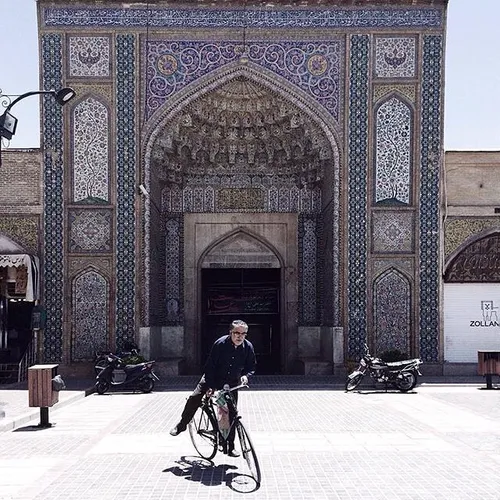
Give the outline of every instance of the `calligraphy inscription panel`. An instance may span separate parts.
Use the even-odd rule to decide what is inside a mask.
[[[217,191],[217,203],[220,210],[265,210],[265,193],[259,188],[224,188]]]

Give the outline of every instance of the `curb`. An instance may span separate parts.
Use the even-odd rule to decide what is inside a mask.
[[[2,422],[0,420],[0,432],[11,431],[33,420],[40,418],[40,408],[33,408],[33,409],[11,419],[7,418]],[[95,388],[93,387],[79,392],[57,403],[50,409],[55,411],[68,405],[78,400],[82,399],[95,392]]]

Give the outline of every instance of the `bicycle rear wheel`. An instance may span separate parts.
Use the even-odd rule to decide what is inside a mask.
[[[217,426],[212,416],[204,407],[197,408],[197,410],[192,420],[188,425],[190,437],[195,448],[201,457],[209,460],[213,458],[217,451]]]
[[[238,421],[237,426],[237,430],[240,441],[241,448],[242,454],[246,461],[251,474],[254,479],[258,485],[260,485],[261,479],[261,474],[260,467],[255,450],[249,435],[241,421]]]

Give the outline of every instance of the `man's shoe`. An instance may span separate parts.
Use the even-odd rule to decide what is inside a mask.
[[[186,427],[181,425],[182,424],[177,424],[176,426],[171,429],[169,433],[170,433],[171,436],[176,436],[182,432],[186,430]]]
[[[231,457],[236,458],[240,457],[240,453],[234,449],[230,449],[227,454]]]

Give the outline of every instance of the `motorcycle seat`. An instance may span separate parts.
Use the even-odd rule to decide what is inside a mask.
[[[131,364],[133,365],[126,365],[122,368],[126,371],[130,370],[135,369],[140,365],[138,364],[134,364],[136,365]]]
[[[387,362],[386,364],[391,367],[403,367],[416,361],[415,359],[409,359],[407,360],[391,362]]]

